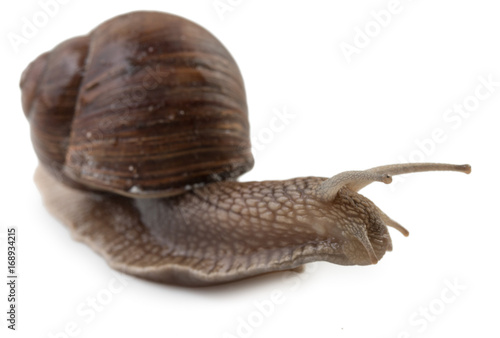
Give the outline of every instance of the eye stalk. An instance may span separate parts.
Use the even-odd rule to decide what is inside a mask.
[[[471,170],[471,166],[467,164],[463,165],[457,165],[438,163],[403,163],[376,167],[362,171],[348,171],[340,173],[323,182],[317,189],[317,196],[325,201],[333,201],[341,188],[346,187],[353,191],[357,192],[368,185],[374,182],[382,182],[388,184],[392,182],[392,176],[410,173],[433,171],[455,171],[470,174]]]

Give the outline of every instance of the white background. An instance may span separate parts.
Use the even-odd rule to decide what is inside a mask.
[[[497,336],[500,298],[498,194],[498,167],[500,86],[492,87],[490,98],[474,101],[475,91],[482,79],[500,82],[500,30],[499,9],[495,1],[461,1],[401,0],[389,23],[380,28],[371,13],[389,8],[390,1],[291,1],[221,0],[232,8],[220,16],[213,6],[213,0],[187,1],[65,1],[36,33],[15,50],[7,36],[21,33],[24,18],[30,21],[43,10],[38,1],[11,1],[1,11],[2,34],[1,121],[1,234],[10,226],[17,226],[19,235],[18,332],[7,331],[5,318],[7,306],[5,236],[0,247],[0,336],[6,337],[66,337],[65,329],[79,337],[279,337],[414,337]],[[30,144],[28,124],[22,113],[18,83],[22,71],[32,59],[65,39],[87,33],[99,23],[118,14],[143,9],[165,11],[184,16],[206,27],[226,45],[240,66],[247,90],[252,134],[261,146],[255,153],[256,165],[242,180],[284,179],[297,176],[330,176],[339,172],[410,160],[472,164],[472,175],[444,172],[415,174],[391,185],[373,184],[362,192],[411,231],[408,239],[391,229],[394,247],[377,265],[366,267],[344,267],[321,262],[314,264],[302,275],[279,273],[221,286],[193,289],[156,284],[131,277],[117,284],[116,275],[96,253],[71,239],[67,230],[46,212],[31,177],[38,162]],[[295,115],[282,131],[274,131],[270,141],[268,128],[276,110]],[[448,110],[465,102],[477,105],[466,118]],[[271,302],[271,293],[281,293],[280,302],[262,313],[254,302]],[[355,38],[360,47],[349,62],[341,50],[342,43],[354,45]],[[440,143],[426,143],[425,155],[416,144],[441,130]],[[92,316],[86,301],[93,296],[106,303]],[[362,46],[359,30],[371,29],[372,38]],[[450,283],[460,287],[450,290]]]

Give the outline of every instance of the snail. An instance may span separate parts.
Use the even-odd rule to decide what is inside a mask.
[[[397,229],[406,237],[409,232],[357,191],[373,182],[390,183],[392,175],[435,170],[443,170],[470,173],[470,165],[415,163],[380,166],[368,170],[343,172],[330,178],[306,177],[278,181],[238,182],[236,178],[253,167],[245,92],[241,74],[231,55],[213,35],[199,25],[180,17],[166,13],[141,11],[120,15],[103,23],[86,35],[67,40],[35,59],[21,76],[22,106],[30,125],[32,142],[39,161],[35,179],[48,210],[69,228],[74,239],[84,242],[104,258],[113,269],[158,282],[190,286],[220,284],[270,272],[294,269],[312,261],[326,261],[342,265],[368,265],[377,263],[393,247],[387,226]]]

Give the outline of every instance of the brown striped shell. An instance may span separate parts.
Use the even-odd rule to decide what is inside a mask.
[[[242,77],[234,60],[226,49],[213,35],[197,24],[173,15],[157,12],[134,12],[116,17],[100,25],[87,35],[67,40],[31,63],[23,74],[21,81],[23,109],[30,122],[33,145],[40,161],[55,177],[72,186],[85,186],[133,197],[154,197],[175,195],[205,183],[234,178],[251,169],[253,162],[250,146],[246,99]]]

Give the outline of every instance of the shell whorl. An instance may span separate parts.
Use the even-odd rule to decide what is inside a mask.
[[[248,117],[245,92],[242,77],[234,60],[226,49],[213,35],[197,24],[173,15],[157,12],[133,12],[113,18],[101,24],[87,35],[68,40],[40,56],[28,66],[21,79],[24,111],[30,122],[34,148],[42,164],[55,176],[67,184],[74,186],[84,186],[134,197],[154,197],[175,195],[205,183],[234,178],[251,169],[253,165],[250,143]]]

